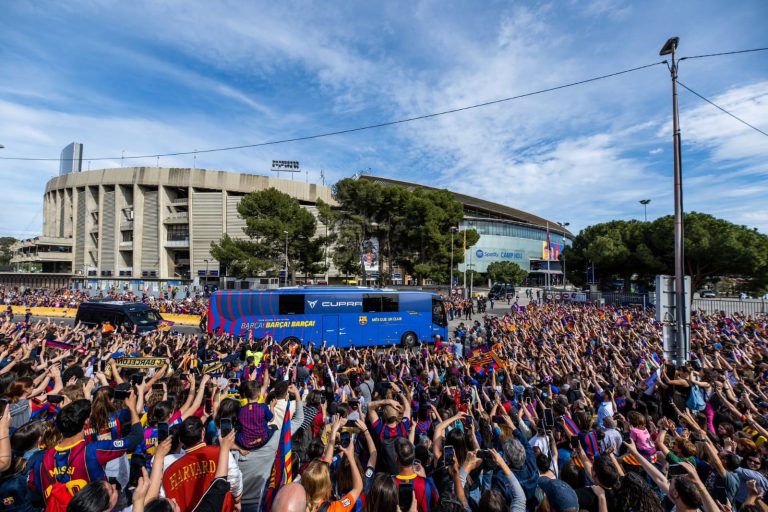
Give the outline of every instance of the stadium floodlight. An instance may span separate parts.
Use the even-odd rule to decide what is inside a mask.
[[[672,54],[677,49],[679,42],[679,37],[670,37],[666,42],[658,54],[661,56]]]
[[[301,172],[300,170],[300,166],[298,161],[279,160],[272,160],[271,172],[276,172],[279,179],[279,172],[287,172],[291,173],[291,179],[293,179],[293,173]]]

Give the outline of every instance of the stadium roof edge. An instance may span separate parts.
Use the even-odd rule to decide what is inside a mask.
[[[561,233],[568,238],[574,239],[574,234],[558,223],[514,208],[445,189],[449,191],[455,198],[458,202],[475,209],[487,211],[502,217],[502,220],[511,220],[527,224],[546,229],[548,222],[550,230]],[[370,175],[360,175],[358,179],[363,179],[379,183],[383,185],[393,185],[411,189],[421,188],[429,190],[441,190],[441,189],[420,184],[393,179]]]

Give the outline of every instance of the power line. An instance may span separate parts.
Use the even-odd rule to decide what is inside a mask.
[[[724,113],[732,117],[745,125],[762,134],[768,137],[768,133],[742,119],[724,108],[718,105],[713,102],[690,88],[678,80],[677,81],[678,84],[696,96],[718,109]]]
[[[299,137],[235,146],[197,150],[145,155],[89,158],[88,161],[96,161],[126,159],[139,159],[190,155],[195,154],[219,152],[267,146],[310,140],[368,130],[412,122],[479,108],[572,87],[637,71],[656,66],[666,62],[665,60],[641,66],[548,88],[500,99],[485,102],[434,113],[347,129]],[[1,157],[0,160],[33,161],[59,161],[59,158],[2,157]]]
[[[695,56],[683,57],[678,60],[678,62],[685,60],[690,60],[694,59],[721,56],[739,54],[754,52],[763,51],[768,50],[768,46],[764,48],[757,48],[753,49],[741,50],[726,52],[699,55]]]

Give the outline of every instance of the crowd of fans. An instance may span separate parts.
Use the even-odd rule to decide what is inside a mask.
[[[144,334],[4,319],[0,329],[0,511],[104,512],[116,510],[163,512],[258,510],[317,512],[362,510],[370,512],[505,511],[766,511],[768,436],[768,317],[694,313],[691,328],[691,362],[677,366],[664,359],[660,328],[650,311],[589,305],[514,305],[503,315],[481,315],[452,332],[449,339],[405,350],[395,347],[334,348],[315,340],[283,346],[273,340],[159,332]]]
[[[27,308],[40,307],[75,309],[83,302],[89,301],[116,300],[135,302],[144,302],[161,313],[192,315],[199,315],[207,311],[207,300],[204,292],[193,289],[188,286],[182,287],[169,287],[163,291],[152,292],[148,290],[139,294],[133,291],[114,288],[103,290],[79,290],[63,289],[57,290],[22,288],[17,287],[10,289],[0,288],[0,305],[6,306],[4,314],[8,314],[7,306],[19,306]]]

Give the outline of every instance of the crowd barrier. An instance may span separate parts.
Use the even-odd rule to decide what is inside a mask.
[[[21,320],[29,308],[33,316],[38,317],[65,318],[75,318],[77,309],[67,308],[39,307],[34,307],[28,308],[24,306],[13,306],[12,309],[17,318],[21,317]],[[166,313],[161,315],[164,319],[174,323],[174,324],[195,326],[199,325],[200,319],[200,315],[172,314]]]

